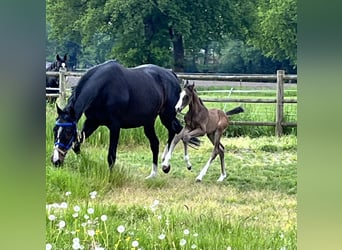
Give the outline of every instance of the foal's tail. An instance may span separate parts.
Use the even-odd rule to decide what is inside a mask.
[[[233,109],[226,112],[226,115],[230,116],[231,115],[238,114],[244,112],[244,109],[240,106],[238,107],[237,107]]]

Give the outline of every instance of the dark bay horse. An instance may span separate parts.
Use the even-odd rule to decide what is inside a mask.
[[[177,103],[175,106],[175,110],[179,112],[189,105],[189,109],[184,118],[186,125],[179,134],[176,135],[173,140],[162,164],[162,168],[164,172],[169,172],[171,156],[174,149],[178,142],[182,139],[184,144],[184,157],[188,170],[192,168],[187,151],[187,145],[189,138],[202,136],[206,134],[209,139],[214,146],[212,153],[208,161],[199,174],[196,179],[196,181],[202,181],[202,179],[206,173],[211,163],[219,153],[221,165],[221,174],[218,180],[219,182],[223,181],[226,177],[224,158],[224,147],[220,141],[223,133],[228,126],[229,122],[229,116],[231,115],[240,113],[245,111],[241,107],[237,107],[227,112],[217,109],[207,109],[200,98],[198,96],[194,87],[194,82],[192,85],[187,81],[184,86],[183,90]]]
[[[59,72],[60,68],[62,68],[66,69],[67,67],[67,54],[65,54],[63,58],[61,57],[57,54],[56,57],[56,61],[52,63],[49,65],[47,65],[46,70],[47,71]],[[59,77],[57,76],[46,76],[46,87],[51,88],[58,88],[59,86]],[[50,103],[55,103],[57,98],[58,97],[48,97],[47,100]],[[56,94],[60,91],[56,90],[46,90],[46,93],[49,94]]]
[[[125,68],[115,61],[112,60],[96,66],[87,71],[81,78],[77,86],[73,91],[66,106],[63,110],[57,106],[58,117],[54,129],[55,145],[53,155],[51,159],[53,163],[57,166],[63,163],[67,151],[72,147],[75,153],[80,153],[80,145],[84,138],[88,137],[101,125],[106,126],[110,132],[110,140],[107,160],[111,171],[115,163],[117,146],[121,127],[125,129],[139,127],[143,126],[145,134],[149,140],[151,149],[153,156],[153,161],[151,173],[148,177],[154,177],[157,173],[157,165],[159,149],[159,141],[156,134],[154,126],[156,118],[159,114],[162,124],[168,129],[168,137],[167,146],[164,152],[167,152],[170,144],[176,133],[179,133],[183,128],[176,116],[175,106],[178,100],[181,89],[179,80],[175,74],[171,71],[152,64],[139,66],[134,68]],[[86,118],[81,133],[77,136],[77,123],[84,112]]]

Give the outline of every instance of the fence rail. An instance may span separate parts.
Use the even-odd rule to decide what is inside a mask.
[[[201,98],[205,102],[209,102],[230,103],[234,102],[241,103],[274,103],[276,106],[276,113],[275,122],[263,121],[231,121],[230,124],[233,125],[265,126],[275,126],[275,135],[280,136],[283,134],[283,127],[296,127],[298,122],[284,122],[284,104],[296,104],[298,99],[288,98],[285,99],[284,92],[284,87],[285,81],[297,81],[297,75],[285,75],[285,71],[278,69],[277,74],[265,75],[224,75],[202,74],[189,74],[177,73],[177,75],[180,79],[187,80],[202,81],[209,82],[207,81],[230,82],[237,82],[241,84],[243,82],[258,81],[258,83],[265,81],[275,81],[270,85],[266,85],[269,87],[275,87],[276,93],[276,99],[256,98]],[[59,93],[53,94],[46,94],[46,96],[52,96],[61,97],[61,101],[65,103],[66,99],[66,91],[71,88],[77,85],[79,78],[86,72],[68,72],[64,70],[57,72],[46,72],[47,75],[52,76],[59,76],[59,88],[46,88],[53,90],[59,90]],[[211,84],[206,83],[206,86],[210,86]],[[232,90],[226,92],[231,92]]]

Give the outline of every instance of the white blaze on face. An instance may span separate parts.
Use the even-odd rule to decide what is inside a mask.
[[[59,159],[59,153],[57,147],[58,147],[57,144],[54,148],[53,157],[53,162],[57,162]],[[60,142],[59,138],[62,131],[62,127],[60,127],[57,132],[57,136],[58,140],[55,142],[59,143]]]
[[[176,111],[177,111],[181,110],[182,106],[183,99],[186,94],[185,90],[183,90],[180,95],[180,97],[175,107]]]
[[[61,64],[63,69],[64,68],[66,67],[66,64],[64,62]]]

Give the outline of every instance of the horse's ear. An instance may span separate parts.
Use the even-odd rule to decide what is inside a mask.
[[[190,83],[188,81],[187,85],[187,89],[188,87],[191,91],[192,90],[194,89],[195,83],[194,82]]]
[[[67,61],[67,52],[64,56],[64,61]]]
[[[60,109],[57,103],[56,104],[57,114],[60,115],[61,115],[63,111],[62,111],[61,107]]]
[[[61,61],[61,59],[58,53],[56,56],[56,60],[59,61]]]
[[[184,87],[188,87],[189,83],[189,81],[187,79],[184,84]]]

